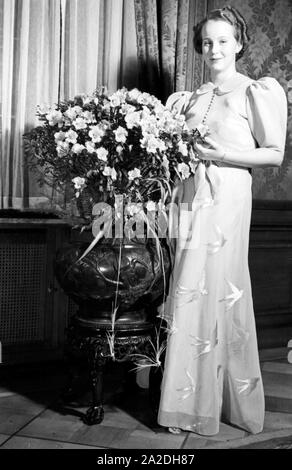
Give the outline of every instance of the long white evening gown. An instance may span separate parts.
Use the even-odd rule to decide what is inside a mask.
[[[218,162],[210,164],[200,162],[196,174],[179,185],[178,202],[188,203],[192,206],[191,219],[187,222],[186,213],[180,212],[179,225],[182,238],[177,240],[175,263],[171,279],[169,295],[165,304],[164,315],[170,330],[168,337],[158,421],[162,426],[175,427],[205,435],[218,434],[220,420],[231,423],[252,433],[262,432],[264,418],[264,395],[259,360],[248,261],[248,254],[251,208],[251,175],[248,169]],[[212,104],[206,119],[212,137],[231,153],[233,149],[247,151],[260,147],[267,147],[284,153],[286,129],[287,103],[284,91],[275,79],[268,77],[255,81],[237,72],[235,76],[217,89],[211,82],[201,86],[196,92],[177,92],[169,97],[167,105],[184,114],[189,128],[194,129],[203,119],[213,94]],[[184,231],[188,223],[192,223],[191,239],[185,240]]]

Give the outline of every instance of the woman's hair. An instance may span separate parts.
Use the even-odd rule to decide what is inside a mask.
[[[223,7],[222,9],[217,9],[213,10],[200,22],[194,27],[194,37],[193,41],[195,50],[200,54],[202,54],[202,29],[205,24],[210,20],[216,20],[214,21],[222,20],[230,24],[234,27],[235,35],[236,40],[242,45],[242,49],[236,55],[236,60],[240,59],[243,55],[247,47],[249,39],[247,28],[247,24],[245,20],[241,14],[234,8],[228,5]]]

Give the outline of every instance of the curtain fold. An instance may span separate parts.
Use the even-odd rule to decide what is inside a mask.
[[[184,14],[188,12],[188,8],[189,0],[183,1],[184,5],[176,0],[170,0],[167,2],[163,1],[159,4],[161,9],[159,13],[160,24],[158,29],[160,36],[158,39],[160,57],[161,79],[163,83],[163,89],[162,91],[164,99],[176,89],[176,74],[179,63],[183,65],[183,51],[181,48],[181,41],[184,42],[185,37],[184,30],[179,31],[179,26],[183,26],[178,22],[182,15],[182,7],[184,6],[186,10],[185,10]]]
[[[121,53],[121,60],[118,87],[124,86],[130,89],[138,86],[138,70],[137,47],[135,13],[134,0],[124,0],[123,5],[123,25],[122,30]]]
[[[7,13],[7,20],[4,22],[4,14],[2,17],[2,53],[1,70],[2,74],[1,103],[1,122],[2,126],[1,131],[1,149],[0,170],[0,196],[1,194],[0,209],[3,203],[3,198],[7,189],[5,182],[6,171],[7,163],[3,157],[4,155],[8,155],[10,152],[10,138],[9,131],[12,118],[12,101],[13,95],[12,91],[13,85],[13,75],[14,45],[14,35],[13,37],[15,18],[15,3],[8,0],[2,0],[1,4],[2,14],[5,10]],[[4,63],[5,65],[5,75],[4,72]]]
[[[98,51],[100,46],[99,39],[100,10],[103,4],[103,0],[88,0],[80,2],[80,0],[71,0],[62,3],[62,16],[64,29],[62,66],[63,66],[61,94],[62,99],[66,99],[71,98],[79,93],[91,92],[97,87],[98,64]]]
[[[157,0],[135,0],[135,14],[137,37],[137,49],[139,69],[138,72],[139,87],[141,90],[156,94],[157,97],[161,97],[161,91],[163,87],[161,75],[160,52],[159,41],[159,34],[158,29],[159,25],[158,12],[158,5]]]
[[[50,190],[46,188],[45,193],[39,188],[34,175],[29,174],[24,162],[23,139],[23,133],[31,127],[37,124],[35,113],[36,104],[47,102],[57,102],[58,79],[57,73],[58,69],[59,55],[58,27],[60,18],[59,0],[24,0],[20,1],[10,0],[4,0],[2,13],[3,35],[2,73],[1,112],[2,121],[1,132],[1,189],[0,208],[11,208],[23,209],[28,206],[35,207],[46,206]]]
[[[139,65],[139,88],[154,94],[164,102],[172,92],[184,90],[193,90],[203,82],[204,70],[201,56],[195,53],[193,46],[193,26],[205,16],[208,0],[135,0],[135,7],[137,38],[137,45]]]
[[[124,77],[129,74],[127,66],[130,60],[132,67],[132,78],[134,74],[133,86],[136,86],[135,76],[137,67],[137,53],[134,8],[134,0],[69,0],[62,1],[62,15],[64,27],[62,68],[63,66],[61,94],[62,98],[67,99],[79,93],[90,93],[100,86],[106,85],[110,94],[125,83]]]
[[[27,56],[27,63],[20,68],[20,80],[26,80],[26,86],[23,92],[26,96],[26,100],[16,111],[16,116],[22,117],[22,123],[16,124],[15,128],[19,136],[19,142],[15,149],[17,158],[23,170],[22,177],[24,186],[19,196],[22,206],[34,208],[46,208],[49,200],[52,196],[52,189],[43,185],[40,189],[35,175],[28,171],[24,161],[24,154],[22,144],[22,134],[38,123],[35,113],[37,104],[50,103],[58,103],[60,45],[60,0],[26,0],[26,4],[22,6],[26,11],[26,22],[21,21],[21,28],[27,32],[28,42],[22,45],[20,50],[21,56]],[[15,200],[7,206],[16,207]],[[17,99],[21,98],[20,93],[16,92]],[[19,183],[15,189],[20,187]]]
[[[136,86],[137,58],[134,6],[134,0],[0,0],[0,63],[1,81],[0,112],[1,128],[0,132],[1,144],[0,167],[0,208],[50,208],[49,202],[52,198],[52,190],[45,186],[40,188],[34,175],[29,172],[24,160],[23,141],[23,134],[38,123],[35,113],[37,104],[54,104],[63,99],[73,98],[76,94],[91,93],[100,85],[105,85],[111,93],[124,84],[124,76],[132,79],[132,86]],[[130,63],[132,67],[132,75],[128,68]]]

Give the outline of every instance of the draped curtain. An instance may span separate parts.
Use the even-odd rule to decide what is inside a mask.
[[[205,16],[207,9],[207,0],[135,0],[135,8],[137,35],[137,43],[139,66],[139,88],[154,94],[164,101],[173,91],[192,90],[198,87],[202,82],[204,74],[204,69],[201,56],[195,53],[193,46],[193,26]]]
[[[0,0],[0,85],[1,89],[0,102],[0,143],[1,147],[0,164],[0,208],[47,208],[52,195],[48,187],[40,188],[32,174],[28,171],[24,161],[23,142],[22,136],[25,131],[38,124],[35,115],[36,105],[44,103],[53,104],[63,99],[71,98],[78,93],[91,93],[98,85],[106,85],[111,93],[122,85],[136,81],[137,67],[136,61],[137,57],[134,6],[134,0]]]

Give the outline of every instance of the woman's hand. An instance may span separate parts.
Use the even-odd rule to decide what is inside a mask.
[[[204,140],[204,144],[206,141],[207,147],[206,145],[198,144],[199,143],[194,144],[194,147],[198,155],[198,158],[202,160],[206,160],[213,161],[211,160],[223,161],[225,156],[225,152],[223,147],[219,144],[209,137],[205,137]]]

